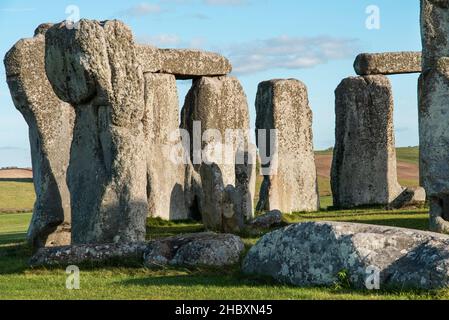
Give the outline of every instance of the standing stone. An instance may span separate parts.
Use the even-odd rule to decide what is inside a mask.
[[[45,73],[44,61],[45,49],[45,33],[49,26],[49,24],[38,26],[34,38],[19,40],[7,54],[4,61],[7,75],[7,80],[15,106],[21,112],[29,127],[29,135],[31,150],[34,186],[36,193],[36,201],[34,207],[32,220],[30,224],[27,236],[29,242],[35,247],[66,245],[70,244],[70,224],[71,220],[70,207],[70,197],[66,181],[66,176],[73,130],[74,110],[70,105],[60,100],[53,91]]]
[[[148,196],[149,212],[151,216],[163,218],[169,220],[181,220],[190,218],[185,192],[186,174],[187,166],[183,160],[182,154],[184,150],[179,133],[179,103],[175,75],[146,73],[145,78],[145,99],[146,109],[144,118],[146,139],[149,144],[148,151]]]
[[[343,80],[335,91],[336,99],[336,142],[332,167],[331,183],[334,202],[334,206],[342,208],[348,208],[371,205],[388,205],[403,191],[397,180],[396,157],[393,121],[393,100],[392,91],[389,79],[385,76],[365,76],[363,77],[351,77]]]
[[[75,125],[68,176],[68,183],[71,195],[72,211],[72,242],[76,244],[144,241],[146,232],[145,224],[148,213],[146,167],[147,151],[145,147],[143,120],[145,107],[144,100],[144,81],[143,74],[139,66],[131,31],[122,23],[118,21],[100,22],[81,19],[75,29],[64,23],[56,25],[48,30],[46,36],[46,72],[55,91],[60,98],[74,106],[76,113]]]
[[[267,156],[271,153],[273,157],[272,162],[263,164],[264,167],[270,166],[272,170],[264,175],[264,179],[261,189],[259,202],[257,207],[258,211],[269,210],[279,210],[284,213],[317,211],[319,207],[319,197],[317,187],[317,178],[313,145],[312,120],[312,112],[309,106],[307,90],[306,86],[298,80],[291,79],[285,80],[278,79],[260,83],[258,89],[256,100],[256,110],[257,114],[256,125],[256,134],[259,151]],[[260,130],[266,130],[267,141],[261,141]],[[276,142],[270,141],[275,137],[270,135],[270,130],[277,130]],[[263,149],[270,149],[270,144],[275,148],[268,152]]]
[[[449,124],[446,119],[449,111],[449,0],[421,0],[421,28],[423,49],[422,74],[419,81],[419,112],[420,134],[420,171],[421,183],[425,189],[429,199],[431,220],[430,227],[433,231],[449,233]]]
[[[190,154],[195,168],[201,176],[203,194],[202,199],[201,212],[206,228],[212,230],[234,232],[239,230],[246,216],[252,216],[247,206],[243,217],[242,205],[243,201],[240,197],[248,197],[248,193],[255,189],[250,185],[256,182],[249,172],[254,172],[245,161],[245,156],[249,153],[249,112],[245,94],[238,80],[232,77],[203,77],[194,81],[191,89],[187,95],[182,113],[182,127],[188,131],[191,137]],[[248,190],[245,194],[236,192],[236,187]],[[239,167],[240,165],[247,166],[246,170]],[[245,172],[247,174],[237,174],[237,172]],[[254,193],[249,196],[253,199]]]

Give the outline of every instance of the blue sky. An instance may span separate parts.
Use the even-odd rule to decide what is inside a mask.
[[[74,0],[18,1],[0,0],[0,54],[2,58],[19,38],[31,37],[36,26],[43,22],[56,22],[68,19],[67,7],[73,5],[79,8],[80,17],[101,20],[116,18],[122,20],[132,28],[136,41],[164,47],[184,48],[189,47],[220,52],[228,57],[234,65],[234,74],[239,77],[247,94],[253,122],[255,118],[254,103],[258,82],[274,78],[297,78],[308,86],[310,102],[314,115],[314,140],[316,149],[324,149],[332,146],[334,142],[334,90],[343,78],[355,75],[352,66],[356,54],[360,52],[372,52],[421,50],[419,23],[419,0],[340,0],[195,0],[113,1]],[[19,112],[15,110],[6,83],[4,68],[1,63],[0,72],[0,166],[30,166],[29,148],[27,127]],[[395,125],[397,146],[418,145],[418,129],[416,91],[417,75],[400,75],[391,77],[395,96]],[[372,4],[380,9],[380,29],[367,29],[365,23],[369,15],[365,11]],[[179,82],[179,92],[181,101],[189,88],[189,82]]]

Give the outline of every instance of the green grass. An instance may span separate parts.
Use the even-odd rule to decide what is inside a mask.
[[[159,270],[149,270],[138,264],[128,261],[126,266],[111,265],[94,268],[81,268],[81,290],[72,291],[65,289],[66,274],[64,269],[29,268],[27,262],[32,253],[24,241],[31,214],[0,214],[0,299],[183,299],[264,299],[268,300],[285,299],[342,299],[346,300],[359,299],[449,299],[449,290],[431,291],[383,291],[377,292],[346,289],[337,286],[333,288],[299,288],[278,284],[271,280],[245,276],[240,273],[238,265],[228,268],[212,269],[196,268],[192,269],[178,268],[170,268]],[[426,210],[390,211],[379,209],[370,209],[347,211],[335,211],[327,210],[332,204],[330,180],[319,178],[322,213],[298,213],[284,216],[284,220],[289,223],[324,220],[353,222],[402,227],[424,230],[428,230],[428,214]],[[34,194],[32,182],[0,181],[0,211],[31,210],[34,200]],[[150,219],[148,226],[148,240],[185,233],[199,232],[204,230],[203,225],[193,222],[168,222],[157,219]],[[417,148],[400,148],[397,155],[400,161],[417,162]],[[247,250],[259,240],[253,237],[243,237]],[[404,185],[412,185],[410,181],[400,181]],[[317,154],[330,154],[329,150]],[[261,179],[260,175],[257,182],[260,187]]]
[[[29,180],[25,179],[21,181],[10,181],[0,180],[0,213],[5,212],[23,212],[32,211],[35,199],[35,195],[33,183]]]
[[[240,273],[238,266],[217,269],[209,268],[196,268],[192,269],[178,268],[170,268],[158,270],[148,270],[137,264],[130,266],[107,266],[96,268],[81,268],[81,289],[73,291],[65,289],[66,274],[64,269],[28,268],[27,261],[31,253],[24,241],[24,234],[31,217],[31,214],[9,214],[0,216],[0,299],[195,299],[211,299],[215,300],[232,299],[342,299],[346,300],[359,299],[449,299],[449,290],[431,291],[385,291],[377,292],[339,288],[338,286],[331,288],[299,288],[278,284],[271,280],[245,276]],[[290,223],[327,220],[357,222],[415,228],[427,230],[427,214],[426,210],[388,212],[380,209],[344,211],[327,211],[316,213],[286,215],[284,219]],[[148,227],[148,238],[158,238],[177,234],[203,231],[202,225],[194,222],[167,222],[156,219],[150,219]],[[256,242],[257,238],[243,238],[248,248]]]
[[[417,165],[419,165],[419,147],[406,147],[404,148],[398,148],[396,149],[397,159],[399,161],[405,162]]]

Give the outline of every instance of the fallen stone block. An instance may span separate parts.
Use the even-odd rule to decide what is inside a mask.
[[[143,254],[148,244],[143,242],[141,243],[135,243],[105,244],[97,245],[91,244],[44,248],[39,249],[29,262],[32,267],[49,266],[61,266],[76,265],[86,263],[103,263],[116,260],[126,261],[130,259],[134,259],[137,261],[142,261]]]
[[[234,235],[226,234],[204,233],[197,234],[183,235],[156,241],[150,243],[145,251],[144,256],[145,265],[151,268],[171,265],[172,266],[212,266],[217,267],[237,264],[244,249],[244,245],[241,239]]]
[[[261,229],[269,229],[275,227],[281,226],[283,223],[282,217],[282,213],[278,210],[273,210],[257,217],[248,223],[248,227],[252,228]]]
[[[390,75],[397,74],[420,73],[422,68],[421,63],[421,52],[389,52],[387,53],[363,53],[358,55],[355,60],[354,65],[355,72],[359,75],[363,76],[366,75]]]
[[[368,285],[376,285],[375,277],[379,275],[379,288],[399,288],[434,289],[447,287],[449,283],[449,236],[408,229],[358,224],[331,222],[311,222],[289,226],[266,235],[250,250],[243,263],[243,271],[247,274],[270,276],[279,281],[297,286],[329,286],[339,282],[339,272],[345,272],[348,280],[355,288],[364,288]]]
[[[182,80],[198,78],[204,76],[221,76],[231,73],[232,67],[228,59],[216,53],[187,49],[159,49],[151,46],[137,45],[136,48],[138,57],[144,73],[148,72],[157,73],[163,73],[175,75],[177,79],[182,79]]]
[[[390,209],[398,209],[420,207],[424,206],[426,199],[426,193],[423,187],[418,187],[414,188],[410,187],[404,190],[389,206]]]
[[[238,262],[245,246],[238,236],[229,234],[201,233],[181,235],[147,242],[104,244],[89,244],[43,248],[39,249],[29,262],[32,267],[77,265],[87,263],[93,263],[98,264],[112,262],[126,262],[130,260],[144,263],[147,267],[176,266],[229,266]]]

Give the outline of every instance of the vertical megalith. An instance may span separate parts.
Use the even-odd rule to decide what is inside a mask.
[[[421,29],[423,50],[422,65],[422,73],[418,84],[419,106],[420,145],[420,172],[421,182],[426,191],[430,203],[431,229],[435,231],[449,233],[449,123],[446,118],[449,111],[449,0],[421,0]]]
[[[240,83],[235,77],[202,77],[193,81],[193,85],[186,97],[185,104],[183,108],[181,125],[190,134],[190,152],[191,160],[196,171],[200,173],[202,186],[202,195],[198,198],[203,202],[199,205],[206,228],[214,230],[234,232],[241,229],[241,221],[252,215],[253,208],[249,204],[248,198],[254,199],[254,194],[251,194],[255,180],[252,176],[255,163],[255,157],[249,142],[249,113],[246,96]],[[243,193],[236,192],[236,188],[246,191]],[[239,165],[243,165],[246,169],[235,167]],[[244,201],[240,197],[245,197]]]
[[[393,118],[393,100],[392,91],[389,79],[385,76],[373,76],[350,77],[343,80],[335,91],[336,99],[336,140],[331,177],[331,183],[334,202],[334,206],[344,208],[373,205],[388,205],[403,191],[397,180],[396,157]]]
[[[44,34],[49,24],[39,26],[36,30],[34,38],[19,40],[7,54],[4,59],[8,83],[15,107],[21,112],[29,127],[29,135],[31,151],[33,172],[33,178],[36,194],[36,201],[34,207],[32,220],[30,224],[27,237],[30,243],[35,247],[40,247],[48,245],[65,245],[70,244],[70,224],[71,220],[70,207],[70,197],[66,182],[66,175],[72,138],[74,117],[74,110],[70,105],[60,100],[53,91],[45,72],[45,38]]]
[[[148,193],[149,215],[159,217],[169,220],[180,220],[189,218],[188,197],[186,193],[186,171],[188,167],[179,129],[179,103],[175,76],[166,74],[145,73],[145,110],[144,123],[146,138],[148,145],[148,164],[147,168],[148,182]]]
[[[256,100],[256,134],[257,142],[261,156],[264,179],[261,188],[257,210],[279,210],[285,213],[311,211],[317,211],[319,207],[319,200],[313,143],[312,122],[312,112],[309,105],[307,89],[305,85],[299,81],[293,79],[283,80],[282,79],[266,81],[259,84]]]
[[[116,21],[103,22],[84,20],[80,20],[75,27],[61,23],[50,28],[46,34],[46,69],[47,75],[55,91],[60,98],[74,106],[76,115],[68,177],[72,208],[72,240],[74,244],[85,243],[126,242],[145,240],[145,223],[148,212],[148,207],[146,187],[147,183],[147,153],[144,134],[143,120],[145,107],[144,98],[144,77],[139,65],[131,31],[123,23]]]

